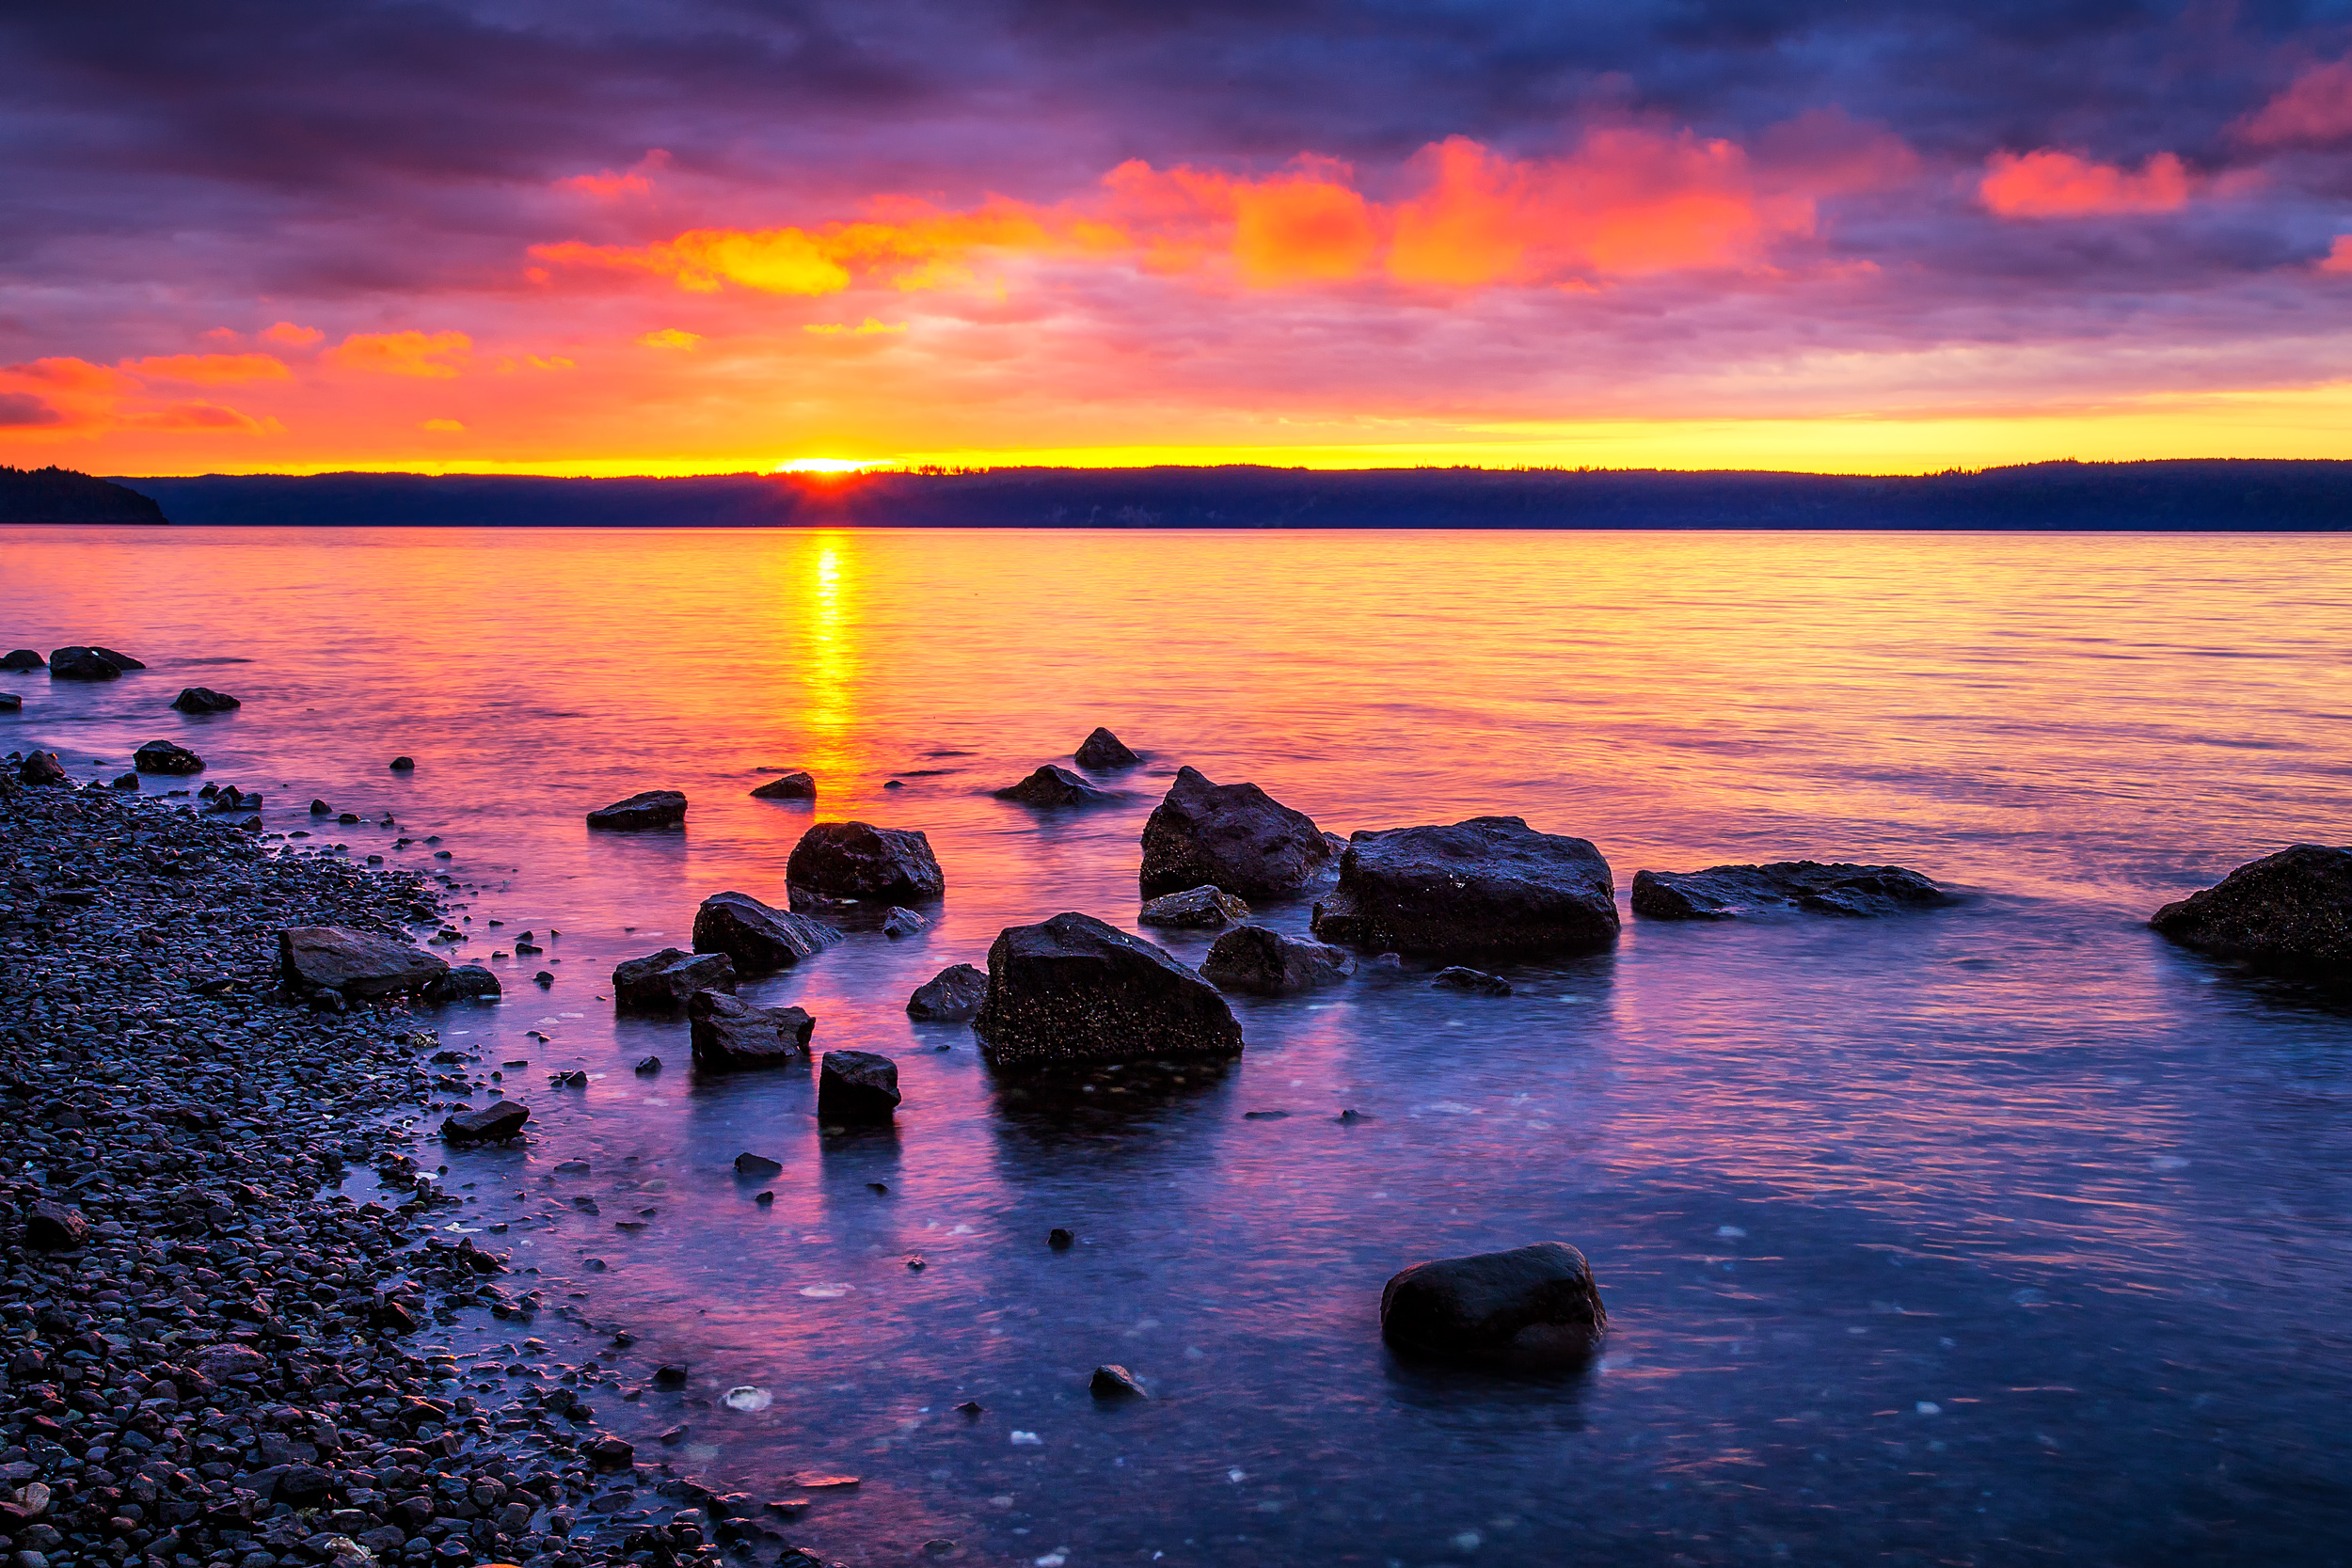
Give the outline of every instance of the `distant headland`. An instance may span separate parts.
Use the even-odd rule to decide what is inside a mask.
[[[26,470],[0,465],[0,523],[50,524],[163,524],[167,520],[159,504],[149,496],[111,482],[56,467]]]

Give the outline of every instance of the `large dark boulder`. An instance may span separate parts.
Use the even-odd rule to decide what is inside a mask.
[[[608,831],[650,831],[682,827],[689,807],[685,794],[675,790],[645,791],[586,815],[586,822],[590,829]]]
[[[1341,983],[1354,971],[1354,959],[1342,949],[1323,942],[1291,937],[1263,927],[1243,925],[1225,931],[1212,946],[1200,970],[1203,976],[1223,990],[1270,995],[1292,994]]]
[[[18,649],[0,657],[0,671],[16,672],[27,672],[46,667],[47,662],[38,651],[27,649]]]
[[[901,1101],[895,1063],[885,1055],[859,1051],[825,1052],[819,1064],[818,1111],[819,1122],[828,1125],[870,1125],[889,1122]]]
[[[231,711],[241,707],[240,699],[210,689],[199,687],[183,689],[169,706],[184,714],[200,715]]]
[[[439,1132],[445,1141],[454,1144],[468,1144],[506,1140],[517,1136],[532,1116],[527,1106],[517,1101],[500,1099],[482,1108],[458,1112],[447,1117],[441,1125]]]
[[[1218,929],[1248,918],[1250,910],[1245,901],[1214,886],[1206,885],[1145,900],[1138,913],[1137,923],[1146,926],[1177,928]]]
[[[496,974],[483,966],[470,964],[453,968],[425,981],[417,992],[422,1002],[435,1006],[448,1005],[462,1001],[497,999],[502,997],[502,986]]]
[[[1483,1365],[1534,1369],[1579,1365],[1588,1358],[1608,1326],[1606,1313],[1586,1259],[1577,1249],[1558,1243],[1544,1243],[1501,1252],[1417,1263],[1394,1275],[1384,1288],[1380,1310],[1383,1337],[1391,1347],[1409,1354]]]
[[[1181,768],[1167,796],[1148,819],[1142,837],[1141,893],[1146,899],[1209,884],[1247,898],[1279,896],[1298,890],[1327,868],[1335,854],[1330,843],[1309,816],[1275,801],[1254,784],[1217,785],[1191,767]]]
[[[692,937],[695,952],[726,954],[739,974],[762,974],[795,964],[842,938],[839,930],[819,921],[774,908],[740,892],[729,891],[710,895],[697,910]]]
[[[193,775],[204,771],[205,764],[199,755],[168,740],[157,739],[136,748],[134,758],[135,767],[141,772],[181,776]]]
[[[968,964],[956,964],[944,969],[912,993],[905,1008],[911,1018],[926,1022],[965,1021],[977,1016],[986,998],[989,979],[983,972]]]
[[[654,1011],[673,1010],[684,1006],[698,990],[734,992],[738,982],[732,960],[723,952],[691,954],[673,947],[619,964],[612,973],[614,1001],[621,1008]]]
[[[1134,768],[1141,762],[1141,757],[1123,744],[1116,735],[1105,727],[1097,726],[1073,752],[1073,760],[1081,767],[1095,771],[1112,771]]]
[[[1041,766],[1019,784],[993,791],[995,798],[1035,807],[1072,807],[1117,802],[1119,797],[1113,792],[1101,789],[1065,768],[1050,764]]]
[[[944,894],[944,876],[925,834],[919,831],[877,828],[862,822],[817,822],[804,832],[787,860],[787,884],[834,897],[880,900],[897,905],[939,897]]]
[[[1006,928],[990,948],[988,996],[974,1024],[988,1062],[1001,1068],[1174,1056],[1231,1057],[1243,1050],[1241,1031],[1223,997],[1205,979],[1161,949],[1083,913],[1064,912],[1040,924]]]
[[[688,1005],[692,1059],[699,1068],[723,1069],[786,1065],[803,1054],[813,1035],[816,1020],[801,1007],[759,1007],[718,990],[694,991]]]
[[[1518,817],[1490,816],[1453,824],[1356,833],[1342,857],[1338,888],[1314,909],[1312,931],[1327,941],[1407,954],[1528,954],[1597,948],[1615,940],[1619,927],[1610,866],[1589,841],[1537,832]]]
[[[1850,917],[1878,916],[1952,902],[1950,895],[1926,876],[1900,866],[1803,862],[1721,865],[1692,873],[1636,872],[1629,903],[1636,916],[1664,920],[1720,920],[1794,911]]]
[[[2171,940],[2201,951],[2278,967],[2314,970],[2341,976],[2352,975],[2352,848],[2299,844],[2234,869],[2218,884],[2160,908],[2150,921],[2153,927]]]
[[[771,800],[815,800],[818,794],[816,781],[806,770],[787,773],[755,787],[750,793],[754,798]]]
[[[19,767],[19,782],[28,785],[56,785],[69,784],[71,780],[56,752],[35,751],[25,755]]]
[[[119,679],[123,672],[121,667],[92,648],[75,645],[53,650],[49,662],[52,680],[88,681],[108,681]]]
[[[415,992],[449,969],[444,960],[395,939],[343,927],[311,927],[282,929],[279,937],[282,980],[288,989],[301,994],[332,991],[353,1001]]]

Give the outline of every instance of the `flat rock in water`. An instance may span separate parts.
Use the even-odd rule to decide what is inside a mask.
[[[135,752],[134,763],[139,772],[182,776],[193,775],[204,771],[205,764],[199,755],[168,740],[157,739],[140,746]]]
[[[683,827],[689,804],[685,794],[676,790],[655,790],[643,792],[588,814],[585,821],[591,829],[609,831],[649,831]]]
[[[819,1065],[818,1116],[820,1122],[829,1125],[876,1124],[889,1121],[901,1102],[896,1064],[887,1056],[861,1051],[825,1052]]]
[[[1949,903],[1951,897],[1929,878],[1901,866],[1802,862],[1722,865],[1692,873],[1637,872],[1631,886],[1630,906],[1637,917],[1664,920],[1724,920],[1794,910],[1845,917],[1872,917]]]
[[[281,976],[288,988],[301,993],[331,991],[355,1001],[417,991],[450,967],[442,959],[392,938],[337,927],[291,927],[280,932]]]
[[[1261,926],[1242,925],[1226,931],[1215,942],[1202,964],[1200,974],[1222,990],[1270,995],[1293,994],[1343,982],[1354,970],[1354,959],[1345,951],[1324,942],[1291,937]]]
[[[452,968],[426,980],[418,991],[421,1000],[431,1005],[444,1005],[471,1000],[496,999],[502,996],[502,985],[496,974],[481,965],[471,964]]]
[[[818,920],[769,906],[749,895],[730,890],[710,896],[699,907],[693,927],[693,942],[696,952],[726,954],[739,974],[763,974],[798,963],[841,939],[841,931]]]
[[[1136,767],[1142,760],[1141,756],[1122,743],[1117,736],[1105,727],[1097,726],[1076,749],[1073,759],[1081,767],[1095,771],[1114,771]]]
[[[1587,1360],[1607,1328],[1607,1316],[1586,1259],[1575,1248],[1557,1243],[1542,1243],[1507,1251],[1417,1263],[1393,1275],[1383,1291],[1380,1311],[1383,1337],[1391,1347],[1407,1354],[1474,1364],[1530,1369],[1573,1366]]]
[[[38,651],[29,649],[18,649],[0,657],[0,671],[24,672],[37,670],[46,667],[47,661]]]
[[[1335,855],[1331,843],[1308,816],[1275,801],[1254,784],[1217,785],[1191,767],[1181,768],[1167,796],[1148,819],[1142,837],[1141,893],[1147,899],[1208,884],[1246,898],[1273,897],[1295,892],[1325,870]]]
[[[799,1007],[759,1007],[720,990],[699,990],[692,995],[688,1004],[692,1057],[696,1065],[707,1069],[738,1069],[785,1065],[800,1057],[807,1048],[817,1021]]]
[[[1518,817],[1489,816],[1453,824],[1356,833],[1342,857],[1338,888],[1313,911],[1313,932],[1327,941],[1401,954],[1531,954],[1594,949],[1613,942],[1620,929],[1610,866],[1588,840],[1536,832]]]
[[[794,771],[755,787],[750,793],[754,798],[771,800],[813,800],[817,799],[817,784],[812,775],[805,771]]]
[[[672,947],[648,956],[621,962],[612,973],[614,1001],[621,1008],[656,1011],[682,1008],[699,990],[733,992],[739,984],[732,960],[723,953],[690,953]]]
[[[1506,996],[1513,994],[1513,987],[1502,977],[1466,967],[1451,966],[1440,970],[1432,980],[1432,989],[1444,989],[1486,995]]]
[[[462,1111],[444,1119],[439,1132],[446,1142],[469,1143],[502,1140],[517,1135],[532,1115],[527,1106],[517,1101],[500,1100],[483,1108]]]
[[[1231,1057],[1243,1050],[1242,1032],[1223,996],[1200,975],[1159,948],[1084,913],[1062,912],[1042,923],[1004,929],[990,949],[988,995],[974,1025],[991,1065],[1020,1067],[1190,1056]]]
[[[1097,787],[1066,768],[1049,764],[1041,767],[1018,784],[993,792],[995,798],[1034,807],[1048,808],[1114,803],[1120,799],[1115,793]]]
[[[909,1016],[919,1021],[937,1022],[968,1020],[977,1016],[987,996],[988,975],[972,965],[961,963],[945,968],[913,992],[905,1007]]]
[[[2182,944],[2213,954],[2284,968],[2314,970],[2339,976],[2352,974],[2352,847],[2300,844],[2235,868],[2219,883],[2159,909],[2149,923],[2156,931]]]
[[[209,714],[231,711],[241,707],[240,699],[207,688],[184,688],[169,705],[174,709],[186,714]]]
[[[1247,919],[1250,911],[1246,901],[1209,884],[1148,899],[1142,905],[1137,917],[1138,924],[1158,927],[1216,929]]]
[[[123,672],[121,667],[91,648],[75,645],[53,650],[49,661],[52,678],[57,680],[87,681],[108,681],[119,679]]]
[[[945,879],[926,835],[920,831],[878,828],[859,821],[814,823],[803,835],[787,860],[787,883],[834,897],[909,903],[939,897],[944,894]]]

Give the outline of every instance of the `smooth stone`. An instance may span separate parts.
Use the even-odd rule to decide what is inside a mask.
[[[1097,726],[1076,749],[1073,758],[1080,767],[1096,771],[1108,771],[1129,768],[1138,765],[1143,759],[1123,744],[1116,735],[1105,727]]]
[[[140,746],[135,752],[134,764],[140,772],[184,776],[201,773],[206,766],[199,755],[168,740],[157,739]]]
[[[1119,797],[1113,792],[1101,789],[1065,768],[1050,764],[1041,766],[1019,784],[993,791],[995,798],[1034,807],[1048,808],[1091,805],[1116,802]]]
[[[1256,784],[1216,784],[1196,769],[1182,767],[1166,797],[1151,815],[1143,832],[1139,891],[1147,899],[1208,884],[1246,898],[1273,897],[1296,892],[1327,868],[1335,854],[1331,844],[1310,817],[1271,799]]]
[[[1951,902],[1950,896],[1926,876],[1900,866],[1802,861],[1754,864],[1727,864],[1691,873],[1637,872],[1631,884],[1630,906],[1637,917],[1664,920],[1723,920],[1793,910],[1847,917],[1872,917]]]
[[[2352,847],[2299,844],[2235,868],[2218,883],[2160,908],[2150,921],[2152,927],[2172,941],[2203,952],[2283,968],[2312,970],[2337,975],[2352,973]]]
[[[280,934],[280,965],[286,987],[300,993],[331,991],[355,1001],[416,991],[450,968],[444,960],[395,939],[342,927],[309,927],[283,929]]]
[[[1407,954],[1484,954],[1500,956],[1594,949],[1614,942],[1620,927],[1609,864],[1588,840],[1535,832],[1518,817],[1488,816],[1453,824],[1356,833],[1342,858],[1338,887],[1330,898],[1316,905],[1311,924],[1317,937],[1355,946]]]
[[[1505,1251],[1416,1263],[1394,1275],[1383,1290],[1380,1310],[1383,1338],[1392,1347],[1406,1354],[1475,1364],[1530,1369],[1573,1366],[1586,1361],[1607,1328],[1607,1316],[1585,1257],[1561,1243],[1544,1243]]]
[[[1149,1399],[1148,1393],[1139,1380],[1122,1364],[1103,1364],[1094,1369],[1089,1381],[1089,1393],[1098,1400]]]
[[[905,1007],[909,1016],[919,1021],[937,1022],[968,1020],[977,1016],[988,994],[988,976],[975,966],[960,963],[945,968],[913,992]]]
[[[49,666],[53,680],[89,681],[108,681],[119,679],[123,672],[121,667],[89,647],[74,645],[54,650],[50,656]]]
[[[862,822],[818,822],[805,831],[792,851],[787,865],[787,884],[827,895],[903,904],[936,898],[944,895],[945,878],[926,835],[920,831],[878,828]]]
[[[477,963],[452,968],[426,980],[419,990],[420,1000],[431,1005],[447,1005],[462,1001],[501,998],[502,994],[502,984],[495,974]]]
[[[710,896],[697,910],[692,937],[695,952],[726,954],[739,974],[763,974],[798,963],[841,939],[842,932],[819,921],[769,906],[748,895],[729,890]]]
[[[1509,982],[1498,976],[1467,967],[1451,966],[1439,970],[1431,982],[1433,988],[1498,996],[1513,995],[1513,988]]]
[[[485,1107],[460,1112],[446,1118],[440,1128],[441,1138],[450,1143],[468,1143],[502,1140],[516,1135],[532,1117],[528,1107],[517,1101],[501,1099]]]
[[[1264,927],[1243,925],[1225,931],[1214,943],[1200,967],[1201,975],[1221,989],[1269,995],[1294,994],[1343,982],[1354,970],[1354,958],[1343,950],[1327,943],[1291,937]]]
[[[417,766],[412,757],[405,755],[393,757],[388,766],[390,771],[413,771]]]
[[[662,830],[683,826],[689,804],[684,793],[674,790],[647,790],[586,815],[587,826],[594,830],[631,832]]]
[[[1105,1062],[1162,1056],[1231,1057],[1243,1050],[1242,1032],[1223,996],[1200,975],[1158,947],[1082,913],[1065,912],[1040,923],[1002,930],[989,952],[989,991],[974,1026],[992,1067]]]
[[[780,1162],[746,1151],[739,1154],[735,1159],[733,1168],[739,1176],[765,1179],[779,1175],[784,1167]]]
[[[847,1050],[824,1053],[819,1064],[818,1117],[820,1123],[831,1125],[876,1124],[889,1121],[901,1102],[896,1065],[889,1057],[871,1053]]]
[[[616,966],[611,975],[614,1001],[621,1008],[644,1010],[673,1010],[684,1006],[697,990],[707,990],[731,992],[737,989],[737,975],[731,959],[723,953],[689,953],[671,946],[646,957],[627,960]]]
[[[755,787],[750,793],[755,799],[816,800],[818,793],[816,782],[811,774],[805,771],[794,771]]]
[[[1250,911],[1246,901],[1209,884],[1148,899],[1142,905],[1137,917],[1138,924],[1160,927],[1216,929],[1247,919]]]
[[[29,649],[18,649],[0,657],[0,671],[25,672],[45,668],[48,662],[38,651]]]
[[[183,689],[169,705],[174,709],[186,714],[209,714],[231,711],[241,707],[240,699],[210,689],[197,687]]]
[[[705,1069],[731,1069],[779,1066],[790,1063],[806,1051],[817,1020],[799,1006],[759,1007],[722,990],[694,991],[688,1004],[692,1060]]]

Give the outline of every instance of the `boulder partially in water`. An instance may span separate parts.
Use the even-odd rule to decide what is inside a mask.
[[[755,799],[815,800],[818,794],[816,782],[811,774],[805,771],[793,771],[755,787],[750,793]]]
[[[205,688],[195,687],[183,689],[169,705],[177,711],[191,715],[213,714],[235,710],[241,707],[240,700],[228,694]]]
[[[910,1017],[923,1022],[945,1022],[976,1018],[988,994],[988,975],[974,966],[961,963],[945,968],[913,992],[905,1007]]]
[[[995,798],[1034,807],[1046,808],[1072,807],[1117,802],[1119,797],[1113,792],[1101,789],[1065,768],[1050,764],[1041,766],[1019,784],[993,791]]]
[[[444,960],[390,937],[338,927],[288,927],[280,932],[280,966],[284,986],[301,995],[332,991],[349,1000],[359,1000],[415,993],[449,969]]]
[[[22,696],[13,692],[0,692],[0,711],[20,711],[23,705]]]
[[[34,751],[24,757],[19,767],[19,781],[24,784],[40,786],[71,784],[71,779],[56,752]]]
[[[1690,873],[1636,872],[1629,902],[1635,915],[1659,920],[1722,920],[1796,911],[1847,917],[1874,917],[1953,902],[1950,895],[1925,875],[1899,866],[1801,861],[1755,864],[1727,864]]]
[[[459,1001],[495,999],[502,997],[502,986],[496,974],[481,965],[463,965],[428,978],[419,990],[420,1000],[432,1005],[446,1005]]]
[[[119,679],[124,668],[95,650],[87,646],[72,645],[52,651],[48,663],[53,680],[97,682]]]
[[[694,992],[688,1004],[692,1061],[700,1068],[727,1069],[784,1065],[805,1053],[817,1020],[799,1006],[759,1007],[722,990],[707,990]]]
[[[818,1118],[826,1125],[872,1125],[889,1122],[902,1101],[895,1063],[885,1055],[860,1051],[849,1050],[823,1053],[818,1069]]]
[[[1506,1251],[1416,1263],[1394,1275],[1383,1290],[1380,1312],[1383,1337],[1391,1347],[1408,1354],[1472,1364],[1531,1370],[1576,1366],[1587,1360],[1608,1328],[1606,1312],[1586,1259],[1577,1249],[1559,1243],[1543,1243]]]
[[[530,1120],[531,1113],[526,1105],[514,1101],[499,1100],[485,1107],[459,1112],[447,1117],[441,1125],[440,1133],[445,1141],[454,1144],[471,1144],[505,1140],[516,1136]]]
[[[653,831],[682,827],[688,811],[688,799],[682,792],[675,790],[648,790],[587,814],[587,826],[594,830],[628,832]]]
[[[1097,726],[1076,749],[1073,759],[1081,767],[1093,771],[1112,771],[1134,768],[1141,762],[1141,757],[1122,743],[1116,735],[1105,727]]]
[[[696,952],[726,954],[739,974],[760,974],[796,964],[842,938],[842,932],[821,922],[770,906],[746,894],[731,890],[708,896],[698,909],[693,928],[693,944]]]
[[[92,645],[91,651],[124,672],[147,669],[146,663],[122,652],[101,645]]]
[[[134,765],[139,772],[182,776],[193,775],[204,771],[205,764],[199,754],[171,741],[160,739],[145,743],[135,751]]]
[[[1514,989],[1508,981],[1499,976],[1464,966],[1448,966],[1438,971],[1431,982],[1433,989],[1450,990],[1467,993],[1498,996],[1513,995]]]
[[[16,672],[27,672],[46,667],[47,661],[38,651],[29,649],[17,649],[0,657],[0,671]]]
[[[1083,913],[1062,912],[1042,923],[1004,929],[989,951],[989,992],[974,1025],[990,1064],[1007,1068],[1120,1061],[1152,1057],[1231,1057],[1243,1050],[1242,1032],[1223,996],[1200,975],[1159,948]]]
[[[919,831],[879,828],[860,821],[813,823],[795,846],[786,867],[787,883],[823,895],[905,904],[939,897],[944,894],[944,876],[925,834]]]
[[[1342,983],[1353,973],[1354,959],[1343,950],[1327,943],[1292,937],[1263,927],[1245,925],[1227,930],[1216,941],[1201,966],[1200,974],[1222,990],[1267,995],[1292,994]]]
[[[1338,887],[1331,898],[1315,906],[1311,928],[1325,940],[1405,954],[1500,956],[1587,950],[1612,943],[1620,930],[1610,865],[1585,839],[1537,832],[1517,816],[1487,816],[1453,824],[1356,833],[1342,857]]]
[[[648,956],[623,961],[612,973],[614,1001],[620,1008],[647,1011],[667,1011],[683,1007],[699,990],[734,992],[738,983],[733,962],[724,952],[689,953],[672,946]]]
[[[1145,900],[1136,920],[1144,926],[1175,928],[1218,929],[1246,919],[1250,912],[1247,902],[1216,887],[1205,885]]]
[[[2338,977],[2352,977],[2352,847],[2299,844],[2233,869],[2222,881],[2159,909],[2149,922],[2155,930],[2177,942],[2205,952],[2275,967],[2318,971]]]
[[[1208,884],[1246,898],[1273,897],[1296,892],[1327,868],[1335,854],[1330,843],[1309,816],[1279,803],[1254,784],[1216,784],[1194,768],[1181,768],[1168,794],[1148,819],[1142,837],[1141,893],[1147,899]]]

